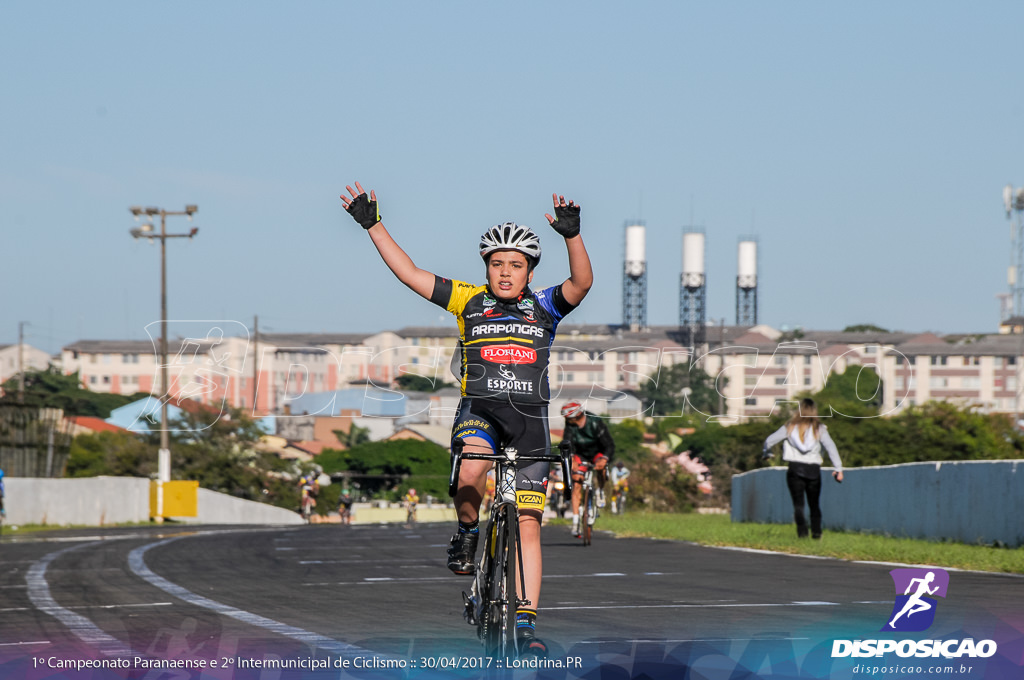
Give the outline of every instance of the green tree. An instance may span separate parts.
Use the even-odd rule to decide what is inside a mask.
[[[367,427],[363,427],[351,424],[348,432],[341,430],[333,430],[333,432],[340,443],[349,448],[355,447],[370,442],[370,429]]]
[[[42,370],[29,370],[25,372],[24,403],[29,406],[63,409],[66,416],[93,416],[101,418],[108,418],[112,410],[148,395],[144,393],[138,393],[132,396],[93,392],[83,388],[78,373],[64,376],[56,366],[51,365]],[[16,375],[2,384],[4,394],[0,399],[0,403],[17,403],[19,386]]]
[[[173,424],[178,430],[174,434],[172,472],[175,478],[197,480],[202,487],[251,500],[263,500],[264,474],[255,445],[262,435],[255,421],[240,409],[231,409],[223,414],[216,410],[200,409],[194,412],[183,411],[181,415]]]
[[[873,324],[857,324],[845,327],[842,332],[867,332],[886,333],[890,333],[891,331]]]
[[[406,373],[399,376],[396,380],[398,387],[404,390],[424,392],[435,392],[446,387],[454,386],[452,384],[418,375],[409,373]]]
[[[439,498],[447,498],[450,463],[450,455],[447,449],[432,442],[412,439],[371,442],[343,451],[325,449],[316,460],[326,473],[350,472],[359,481],[361,490],[371,496],[396,500],[410,487],[415,487],[421,497],[429,495]]]
[[[695,477],[681,470],[672,470],[665,462],[651,457],[631,466],[629,481],[629,506],[653,512],[684,512],[692,510],[698,501],[700,494]]]
[[[655,416],[682,415],[689,411],[710,415],[715,415],[721,413],[719,388],[724,388],[726,378],[719,375],[717,387],[714,379],[695,363],[677,363],[662,369],[648,378],[638,391],[645,413]]]
[[[893,418],[874,419],[851,423],[835,428],[838,432],[848,456],[844,460],[855,466],[927,461],[993,460],[1020,458],[1024,445],[1024,439],[1013,427],[1012,419],[1004,414],[984,414],[974,407],[961,407],[949,402],[929,402],[907,409]]]
[[[873,368],[862,366],[848,366],[843,373],[831,372],[822,390],[813,395],[820,417],[845,416],[851,418],[871,418],[878,415],[883,395],[883,388],[880,378]]]
[[[105,431],[78,435],[72,442],[66,470],[66,477],[90,477],[103,475],[148,477],[155,474],[157,461],[157,446],[146,442],[144,438],[129,432],[113,432]]]
[[[645,428],[642,422],[635,420],[623,420],[617,423],[606,420],[610,433],[615,444],[615,459],[624,461],[628,464],[632,464],[649,456],[649,452],[643,445]]]

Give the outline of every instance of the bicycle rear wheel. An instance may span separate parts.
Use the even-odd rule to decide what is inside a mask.
[[[494,552],[491,560],[487,591],[488,605],[485,610],[488,620],[485,627],[484,649],[488,655],[500,658],[513,658],[517,652],[515,631],[518,597],[516,588],[519,564],[518,560],[517,525],[518,519],[515,506],[508,505],[500,511],[494,539]]]

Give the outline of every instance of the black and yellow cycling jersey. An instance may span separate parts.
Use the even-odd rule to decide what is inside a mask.
[[[430,301],[456,315],[460,333],[461,367],[461,388],[463,396],[501,397],[517,403],[543,404],[549,400],[548,374],[549,352],[558,323],[575,307],[565,300],[560,285],[534,292],[527,288],[515,300],[503,301],[492,294],[487,286],[436,277]]]

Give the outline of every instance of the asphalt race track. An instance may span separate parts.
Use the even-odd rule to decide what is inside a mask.
[[[544,528],[545,574],[538,631],[551,650],[544,666],[508,672],[509,660],[483,659],[473,629],[463,621],[461,593],[470,579],[449,574],[443,563],[451,526],[364,526],[315,525],[284,528],[188,527],[174,526],[49,532],[0,538],[0,678],[241,678],[476,678],[484,675],[557,678],[792,678],[919,677],[920,666],[948,671],[927,677],[1024,678],[1024,579],[1014,576],[951,571],[947,597],[938,599],[933,626],[919,633],[880,633],[895,605],[891,566],[702,547],[681,542],[613,538],[599,531],[587,549],[563,527]],[[999,652],[987,658],[832,657],[834,639],[953,639],[994,640]],[[891,667],[886,674],[869,673],[867,666]]]

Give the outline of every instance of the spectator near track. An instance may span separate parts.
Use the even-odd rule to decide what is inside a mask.
[[[585,411],[582,404],[577,401],[571,401],[562,406],[561,413],[565,420],[563,439],[572,441],[574,449],[572,476],[574,484],[572,490],[572,510],[573,532],[578,538],[581,534],[579,515],[581,492],[581,484],[584,478],[585,470],[582,465],[584,461],[594,467],[598,507],[604,507],[604,497],[605,471],[614,454],[615,445],[607,426],[603,419],[596,415]]]
[[[564,240],[568,255],[569,278],[559,285],[537,291],[528,288],[541,257],[540,238],[529,228],[509,221],[490,228],[480,238],[478,252],[485,264],[486,285],[479,285],[440,277],[417,266],[382,225],[375,192],[366,193],[358,182],[355,189],[346,186],[349,195],[341,197],[349,214],[364,228],[391,272],[414,292],[456,316],[460,333],[461,400],[451,437],[463,440],[466,452],[491,453],[506,444],[525,451],[550,451],[547,415],[549,353],[559,321],[580,304],[594,282],[591,264],[580,233],[580,206],[553,194],[554,215],[544,215],[554,229]],[[517,611],[517,633],[525,653],[542,654],[547,650],[533,635],[542,575],[540,529],[549,465],[541,462],[522,468],[517,478],[525,593],[519,594],[532,604]],[[484,460],[463,461],[454,499],[459,525],[448,549],[448,567],[457,574],[474,574],[480,505],[485,492],[486,474],[493,464]],[[435,236],[436,247],[449,248],[453,240],[449,232]],[[447,223],[458,217],[458,203],[448,206]]]
[[[802,399],[799,405],[799,411],[789,422],[767,438],[763,451],[765,459],[773,457],[770,448],[781,442],[783,446],[783,460],[788,463],[786,480],[794,508],[794,516],[799,537],[807,537],[808,529],[803,510],[805,495],[809,506],[811,538],[820,539],[822,532],[822,516],[820,508],[822,449],[826,451],[835,469],[831,475],[838,483],[843,481],[842,464],[836,447],[825,425],[820,422],[815,402],[810,399]]]

